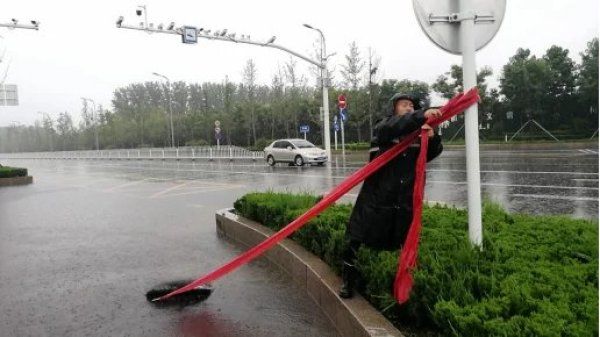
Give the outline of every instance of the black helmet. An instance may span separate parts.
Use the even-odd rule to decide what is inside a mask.
[[[410,100],[413,104],[414,110],[418,110],[422,108],[421,103],[419,99],[414,96],[410,94],[396,93],[390,98],[392,112],[396,111],[395,110],[396,103],[400,100]]]

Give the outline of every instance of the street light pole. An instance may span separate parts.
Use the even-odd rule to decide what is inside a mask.
[[[169,93],[168,97],[169,101],[168,103],[170,119],[171,139],[171,147],[174,148],[174,130],[173,126],[172,109],[172,101],[171,96],[172,92],[171,83],[170,79],[166,76],[155,72],[153,72],[153,75],[160,77],[166,80],[169,88]]]
[[[326,45],[325,39],[324,35],[320,29],[312,27],[313,26],[307,24],[303,24],[303,26],[310,29],[315,30],[320,34],[321,38],[321,58],[320,60],[321,78],[323,101],[324,123],[323,129],[325,146],[326,153],[329,160],[332,160],[331,154],[330,135],[329,107],[328,89],[329,83],[329,77],[327,68]]]

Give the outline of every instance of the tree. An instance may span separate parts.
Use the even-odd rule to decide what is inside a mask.
[[[344,79],[346,87],[353,90],[357,90],[361,80],[361,73],[366,63],[361,59],[359,50],[354,40],[349,46],[349,54],[345,55],[346,64],[342,66],[341,74]]]
[[[516,54],[510,58],[509,63],[504,66],[500,80],[501,94],[505,96],[509,108],[512,109],[521,124],[532,118],[537,118],[540,123],[544,124],[545,118],[543,108],[543,103],[546,96],[550,75],[550,70],[545,60],[539,59],[532,55],[529,49],[525,49],[519,48]]]
[[[299,137],[299,128],[298,115],[296,110],[298,106],[298,97],[299,87],[302,80],[301,76],[298,76],[297,68],[297,61],[290,56],[290,60],[285,65],[285,77],[290,86],[290,88],[285,91],[285,98],[287,102],[286,107],[286,112],[284,116],[286,133],[286,137],[290,137],[289,132],[290,127],[288,123],[290,116],[292,121],[293,119],[292,131],[296,137]]]
[[[568,55],[569,51],[553,44],[547,51],[543,58],[547,65],[549,70],[546,97],[544,101],[544,107],[547,112],[548,127],[556,128],[562,125],[566,125],[572,118],[574,113],[573,101],[573,97],[575,86],[575,63]]]
[[[368,98],[368,106],[369,128],[369,134],[372,139],[373,123],[373,100],[378,100],[377,96],[378,92],[376,85],[377,82],[376,77],[381,61],[381,57],[377,56],[370,46],[368,49],[368,73],[366,77],[367,78]]]
[[[450,99],[458,93],[463,91],[463,76],[462,67],[458,65],[452,65],[450,71],[438,77],[436,81],[432,86],[432,89],[441,94],[445,98]],[[487,78],[493,74],[492,68],[485,66],[477,73],[476,78],[478,88],[481,95],[485,94],[487,90],[487,86],[486,82]]]
[[[598,55],[599,45],[598,37],[588,42],[586,50],[581,54],[582,60],[581,65],[578,67],[579,71],[579,76],[577,80],[579,101],[585,114],[590,117],[591,125],[593,127],[598,128],[598,106],[599,102],[598,97],[599,90],[598,81],[599,72],[598,71],[599,59]]]
[[[74,130],[72,118],[70,114],[66,112],[60,114],[57,120],[57,131],[61,139],[62,145],[62,150],[66,150],[71,148],[74,134]]]
[[[251,59],[249,59],[243,72],[244,85],[245,85],[247,92],[247,98],[250,115],[250,119],[249,120],[251,128],[252,140],[253,140],[252,144],[256,144],[256,120],[255,111],[256,113],[255,100],[256,82],[257,70],[254,61]]]

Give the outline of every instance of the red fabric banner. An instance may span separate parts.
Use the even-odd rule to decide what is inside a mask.
[[[419,156],[417,160],[413,197],[413,219],[406,239],[401,251],[398,265],[398,269],[394,284],[394,296],[397,302],[401,304],[408,300],[413,283],[411,272],[415,267],[416,263],[421,226],[421,219],[424,194],[425,177],[427,158],[428,139],[427,130],[422,130],[421,135],[421,143]]]
[[[290,235],[308,222],[361,182],[403,151],[418,137],[421,130],[417,130],[404,138],[401,142],[382,154],[366,165],[355,172],[343,181],[314,206],[289,224],[264,241],[207,274],[184,286],[155,300],[161,300],[188,291],[215,280],[223,276],[254,259]],[[430,126],[434,127],[465,110],[469,106],[477,102],[479,98],[477,90],[474,88],[465,94],[459,94],[450,100],[446,105],[441,108],[442,117],[426,121]]]

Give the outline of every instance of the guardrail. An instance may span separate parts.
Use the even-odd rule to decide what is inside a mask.
[[[32,152],[14,153],[0,153],[0,158],[5,159],[51,159],[66,160],[70,159],[79,160],[210,160],[251,160],[255,161],[264,159],[264,151],[251,151],[243,148],[232,146],[208,146],[206,147],[157,148],[129,149],[97,150],[77,151]]]

